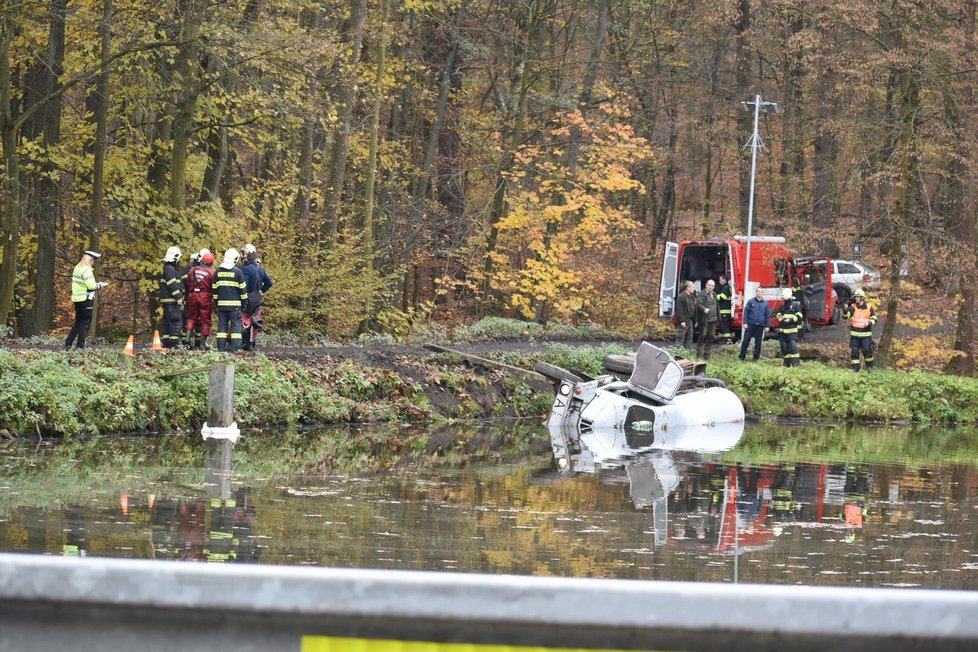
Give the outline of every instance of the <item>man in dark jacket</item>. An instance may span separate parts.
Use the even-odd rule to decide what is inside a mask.
[[[704,289],[697,298],[697,318],[699,334],[699,339],[697,345],[697,356],[707,361],[710,357],[715,336],[718,319],[718,304],[714,290],[715,284],[712,279],[707,281]]]
[[[262,304],[264,295],[271,289],[273,282],[266,270],[261,266],[255,246],[249,243],[245,245],[244,250],[245,261],[241,268],[246,283],[247,301],[242,313],[247,317],[249,324],[253,322]],[[254,349],[256,332],[254,328],[249,327],[244,329],[242,347],[246,351]]]
[[[755,297],[750,299],[744,308],[743,321],[743,332],[739,357],[741,361],[745,360],[747,351],[750,341],[754,340],[753,360],[756,362],[759,358],[761,353],[763,336],[770,326],[771,312],[770,305],[763,299],[763,291],[761,287],[756,287]]]
[[[162,260],[163,264],[163,269],[159,278],[159,297],[163,310],[162,335],[161,339],[163,347],[168,349],[179,347],[181,332],[183,325],[183,311],[184,289],[180,273],[175,266],[183,254],[177,246],[170,246]]]
[[[784,288],[781,295],[782,299],[781,305],[774,316],[779,322],[778,327],[779,339],[784,366],[788,367],[799,366],[800,358],[798,345],[799,335],[803,327],[804,316],[800,302],[796,299],[791,288]]]
[[[680,346],[688,350],[692,350],[693,342],[694,324],[696,313],[696,305],[694,291],[694,283],[685,280],[683,290],[677,299],[675,317],[677,328],[677,346]]]

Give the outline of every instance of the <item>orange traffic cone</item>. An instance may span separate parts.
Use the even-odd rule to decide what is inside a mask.
[[[152,351],[156,352],[159,351],[163,351],[163,348],[158,330],[155,330],[154,333],[152,347]]]
[[[134,357],[134,336],[130,335],[127,343],[124,348],[123,353],[129,356]]]

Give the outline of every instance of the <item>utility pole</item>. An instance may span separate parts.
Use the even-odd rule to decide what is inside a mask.
[[[746,260],[744,282],[744,286],[741,290],[741,306],[745,305],[750,289],[749,277],[751,258],[752,229],[755,200],[756,163],[758,148],[766,149],[759,135],[759,117],[761,112],[768,113],[780,113],[780,107],[776,102],[762,101],[761,95],[757,93],[753,101],[740,102],[745,111],[754,111],[753,133],[742,149],[751,147],[752,155],[747,235],[746,246]]]

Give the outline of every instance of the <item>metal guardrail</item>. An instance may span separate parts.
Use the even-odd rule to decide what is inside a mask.
[[[0,554],[0,650],[118,650],[235,652],[293,650],[312,652],[350,648],[350,638],[371,640],[357,644],[359,650],[380,649],[376,640],[428,642],[385,646],[381,649],[439,650],[444,641],[487,645],[476,650],[563,648],[668,650],[826,650],[974,649],[978,644],[978,592],[745,585],[501,576],[432,572],[361,570],[276,566],[204,565],[181,562]]]

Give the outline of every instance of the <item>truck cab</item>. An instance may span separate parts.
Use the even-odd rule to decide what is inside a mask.
[[[832,286],[831,269],[827,258],[811,258],[797,261],[785,245],[785,238],[776,236],[758,236],[750,238],[750,282],[746,283],[747,265],[747,237],[738,235],[732,238],[690,240],[679,243],[666,242],[660,290],[660,317],[672,318],[678,293],[684,281],[691,281],[699,292],[711,278],[716,281],[722,273],[729,279],[733,295],[731,324],[736,332],[742,329],[744,299],[752,297],[756,287],[760,286],[766,301],[771,305],[772,313],[781,305],[780,295],[783,288],[800,289],[799,298],[803,305],[808,322],[817,325],[835,323],[840,317],[836,294]]]

